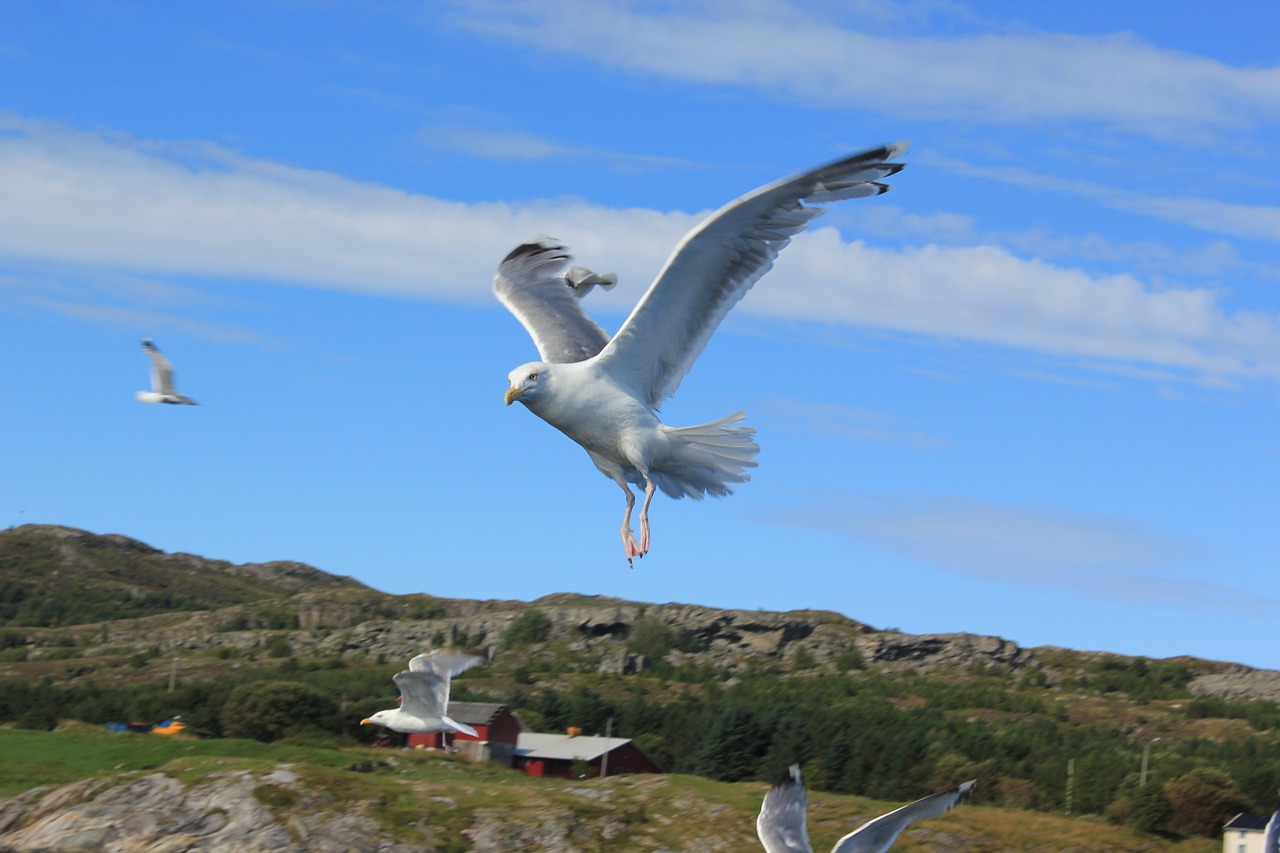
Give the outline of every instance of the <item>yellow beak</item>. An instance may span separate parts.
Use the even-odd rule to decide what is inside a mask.
[[[366,718],[361,720],[361,725],[365,725],[370,723],[371,722],[371,718]]]
[[[506,405],[510,405],[524,393],[523,389],[512,387],[507,390],[504,395],[504,400]]]

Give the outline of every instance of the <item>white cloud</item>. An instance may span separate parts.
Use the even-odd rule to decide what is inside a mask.
[[[704,214],[607,208],[581,201],[464,204],[423,196],[242,157],[212,146],[147,144],[72,131],[62,126],[11,118],[0,119],[0,256],[16,262],[40,262],[144,274],[188,274],[245,278],[423,298],[488,301],[492,270],[516,239],[544,232],[566,240],[584,265],[619,272],[624,285],[592,301],[598,308],[627,311],[683,234]],[[759,314],[960,338],[1091,359],[1107,359],[1227,376],[1280,376],[1280,320],[1264,313],[1228,312],[1212,290],[1180,288],[1153,290],[1129,275],[1098,276],[1022,258],[996,246],[925,246],[894,251],[846,241],[834,228],[818,228],[799,238],[739,309]]]
[[[841,494],[809,506],[771,509],[758,515],[759,521],[840,533],[939,568],[998,583],[1053,588],[1123,601],[1198,609],[1208,606],[1261,613],[1278,604],[1210,583],[1177,578],[1178,566],[1198,556],[1191,544],[1114,519],[951,496],[905,496]]]
[[[809,433],[833,436],[859,442],[901,444],[920,449],[931,449],[945,444],[944,440],[920,432],[899,422],[899,417],[888,413],[861,408],[809,401],[792,398],[769,398],[762,409],[767,416],[787,427]]]
[[[1231,203],[1208,198],[1155,196],[1079,179],[1067,179],[1039,174],[1017,167],[983,167],[955,159],[925,154],[927,162],[967,176],[993,180],[1034,190],[1058,192],[1096,199],[1114,208],[1182,224],[1202,230],[1239,237],[1280,242],[1280,207]]]
[[[1280,68],[1235,68],[1212,59],[1157,47],[1128,34],[1092,36],[1034,32],[964,34],[947,37],[872,34],[833,16],[821,16],[793,3],[667,5],[593,2],[586,0],[455,4],[450,20],[457,26],[538,49],[637,72],[707,84],[744,86],[822,107],[872,109],[901,117],[1022,124],[1059,120],[1094,121],[1163,138],[1243,129],[1280,120]],[[867,19],[850,10],[845,19],[862,25]]]
[[[496,160],[538,161],[572,159],[579,161],[585,158],[623,169],[660,168],[692,165],[689,161],[675,158],[629,154],[595,146],[571,145],[549,138],[517,130],[504,130],[462,125],[432,125],[419,132],[418,139],[426,145],[459,151],[476,158]]]

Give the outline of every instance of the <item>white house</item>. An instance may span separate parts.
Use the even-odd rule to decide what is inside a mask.
[[[1280,821],[1280,811],[1274,817],[1262,816],[1245,813],[1239,814],[1224,825],[1222,837],[1223,843],[1223,853],[1274,853],[1274,851],[1265,851],[1264,842],[1269,820]]]

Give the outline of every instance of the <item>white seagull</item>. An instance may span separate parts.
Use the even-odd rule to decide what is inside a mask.
[[[1264,830],[1263,853],[1280,853],[1280,810],[1276,810],[1271,817]]]
[[[392,677],[402,695],[399,707],[377,712],[361,721],[361,725],[377,724],[402,733],[429,733],[445,731],[462,732],[475,737],[478,733],[468,725],[450,719],[447,715],[451,679],[471,667],[486,662],[487,656],[477,653],[452,650],[435,650],[412,657],[407,668]]]
[[[151,372],[151,391],[138,391],[135,395],[137,399],[145,403],[157,403],[191,405],[197,405],[196,401],[177,392],[174,385],[174,373],[171,363],[158,349],[150,339],[141,339],[142,347],[152,361]]]
[[[808,798],[798,765],[792,765],[787,776],[773,786],[766,795],[757,822],[757,832],[766,853],[813,853],[808,837],[806,825]],[[832,849],[831,853],[884,853],[889,850],[902,831],[916,821],[941,815],[956,805],[977,784],[975,779],[947,791],[931,795],[874,819],[841,838]]]
[[[571,267],[566,247],[544,238],[517,246],[501,263],[494,280],[494,293],[530,333],[542,359],[511,370],[505,399],[508,405],[517,400],[584,448],[598,469],[623,489],[627,502],[620,535],[628,562],[650,550],[649,506],[657,488],[673,498],[728,495],[732,484],[749,480],[743,469],[755,466],[754,428],[739,425],[745,417],[741,411],[707,424],[676,428],[661,423],[656,414],[662,401],[673,394],[725,315],[770,268],[778,252],[824,210],[815,205],[882,194],[889,186],[879,182],[904,168],[890,161],[906,150],[906,142],[872,149],[760,188],[724,206],[684,237],[619,331],[611,338],[583,312],[578,300],[590,289],[584,282],[612,285],[614,278]],[[636,501],[628,482],[644,490],[638,543],[629,520]]]

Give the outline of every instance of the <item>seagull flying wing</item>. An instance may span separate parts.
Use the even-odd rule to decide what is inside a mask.
[[[447,650],[438,650],[420,654],[410,660],[408,668],[395,676],[394,680],[401,690],[402,696],[401,709],[416,716],[424,716],[409,707],[411,701],[422,704],[416,706],[426,711],[425,717],[439,717],[447,714],[451,679],[471,667],[485,662],[487,657],[477,654]]]
[[[600,354],[600,362],[614,380],[633,390],[655,410],[663,399],[673,394],[725,315],[770,268],[779,251],[823,211],[821,207],[805,206],[876,195],[889,189],[879,181],[900,171],[903,164],[888,162],[905,151],[906,142],[875,148],[757,189],[723,207],[683,239],[629,318]],[[518,310],[517,315],[528,329],[531,325]]]
[[[976,785],[976,780],[971,780],[947,791],[928,796],[872,820],[840,839],[830,853],[883,853],[891,847],[903,830],[916,821],[941,815],[953,808]]]
[[[566,248],[555,241],[545,239],[525,243],[517,247],[503,260],[495,276],[493,290],[497,297],[521,323],[532,337],[542,359],[549,363],[579,362],[594,356],[608,343],[609,335],[585,314],[579,302],[594,286],[612,287],[617,279],[610,274],[598,275],[579,267],[568,268],[570,257]]]
[[[791,765],[787,776],[773,785],[765,797],[757,821],[757,833],[764,848],[769,853],[813,853],[807,834],[806,817],[808,796],[801,778],[799,765]]]
[[[175,392],[173,384],[173,369],[170,361],[148,340],[144,340],[143,347],[151,361],[151,383],[153,392],[167,396],[173,396]]]

